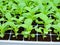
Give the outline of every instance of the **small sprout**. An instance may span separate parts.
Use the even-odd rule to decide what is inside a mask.
[[[46,34],[45,36],[44,34],[43,39],[46,38]]]
[[[24,38],[28,38],[28,35],[24,35]]]
[[[58,37],[57,38],[58,41],[60,38]]]
[[[35,36],[35,34],[31,34],[31,37],[34,38]]]
[[[45,38],[47,36],[42,36]]]
[[[12,36],[15,37],[15,35]]]

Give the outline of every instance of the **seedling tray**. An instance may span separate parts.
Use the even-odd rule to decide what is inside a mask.
[[[55,39],[57,38],[56,34],[48,34],[47,33],[46,38],[42,38],[43,35],[41,34],[37,34],[39,33],[35,34],[35,38],[30,37],[28,38],[24,38],[23,35],[19,34],[18,35],[17,37],[13,37],[14,34],[12,33],[6,33],[4,37],[2,38],[0,38],[0,40],[10,40],[23,41],[44,41],[51,42],[49,41],[55,42],[59,42],[60,40]]]
[[[35,38],[30,37],[28,38],[24,38],[23,35],[19,34],[18,35],[17,37],[13,37],[14,34],[13,31],[6,31],[5,36],[2,38],[0,38],[0,45],[60,45],[60,40],[57,40],[56,37],[57,37],[56,34],[52,34],[53,31],[46,35],[47,37],[43,39],[42,36],[43,35],[35,32],[36,34],[35,33]],[[34,32],[34,31],[33,30],[33,32]]]
[[[45,0],[1,0],[0,3],[1,3],[0,6],[0,45],[18,45],[16,44],[21,45],[38,45],[36,44],[41,45],[60,45],[59,41],[60,43],[60,29],[59,31],[60,27],[60,0],[47,0],[49,1]]]

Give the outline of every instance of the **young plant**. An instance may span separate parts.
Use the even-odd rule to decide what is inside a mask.
[[[0,37],[3,37],[5,32],[8,30],[13,30],[15,34],[16,37],[18,35],[18,31],[22,31],[18,28],[23,27],[24,29],[25,30],[20,33],[21,34],[26,38],[30,36],[35,37],[34,32],[32,35],[31,32],[34,28],[35,31],[40,33],[43,34],[44,37],[47,37],[44,35],[48,34],[48,32],[52,31],[51,27],[54,28],[54,32],[58,35],[58,39],[57,37],[58,41],[60,38],[60,30],[59,32],[60,26],[59,28],[60,22],[60,15],[59,17],[60,13],[60,0],[47,0],[49,1],[45,0],[0,0]],[[32,24],[35,20],[36,25]],[[42,26],[38,26],[40,25],[43,24],[43,28]]]

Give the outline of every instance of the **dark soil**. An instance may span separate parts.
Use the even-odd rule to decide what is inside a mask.
[[[38,41],[50,41],[50,35],[45,35],[48,37],[44,38],[43,39],[43,35],[39,35],[38,37]]]
[[[0,36],[0,40],[8,40],[9,38],[9,34],[5,34],[5,35],[2,39]]]
[[[13,37],[14,35],[13,33],[11,36],[11,40],[23,40],[23,35],[18,35],[17,37]]]
[[[52,35],[52,41],[56,42],[60,42],[60,40],[55,39],[57,38],[57,35]]]
[[[25,41],[36,41],[36,34],[34,38],[31,37],[31,36],[27,38],[24,38]]]

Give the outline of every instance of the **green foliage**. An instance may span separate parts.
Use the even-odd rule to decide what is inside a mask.
[[[54,28],[54,31],[57,35],[58,36],[57,39],[58,41],[60,38],[59,34],[60,36],[60,29],[59,31],[60,27],[60,6],[59,8],[60,4],[60,0],[47,0],[49,1],[45,0],[0,0],[0,37],[2,37],[3,39],[4,33],[8,30],[13,30],[15,34],[16,37],[18,35],[18,31],[22,31],[18,29],[21,27],[25,28],[23,29],[25,30],[20,33],[21,34],[26,38],[30,36],[33,37],[35,37],[34,32],[32,35],[31,32],[34,28],[35,31],[40,33],[44,35],[44,37],[47,37],[45,35],[49,33],[48,32],[52,31],[51,28],[51,27]],[[32,25],[35,20],[35,23],[37,23],[37,25]],[[43,24],[43,26],[38,26],[41,24]],[[51,17],[48,16],[52,15],[51,16]],[[39,17],[39,21],[38,19]],[[53,17],[55,18],[52,18]]]

